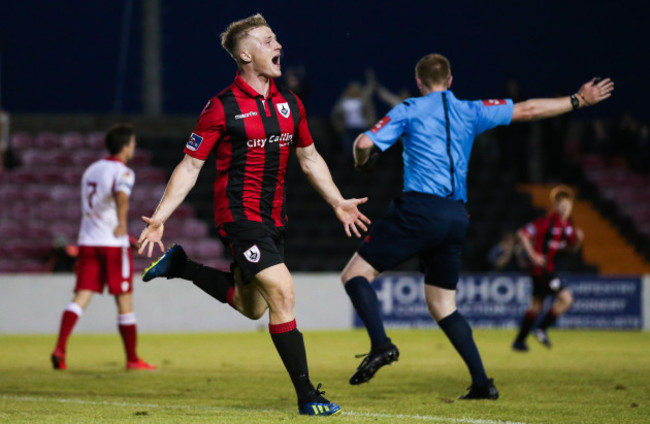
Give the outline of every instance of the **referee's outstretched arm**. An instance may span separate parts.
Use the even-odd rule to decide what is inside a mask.
[[[614,83],[610,78],[602,79],[595,78],[582,85],[576,94],[564,97],[544,99],[532,99],[514,104],[512,121],[528,121],[552,117],[566,113],[583,107],[592,106],[610,97],[614,88]]]

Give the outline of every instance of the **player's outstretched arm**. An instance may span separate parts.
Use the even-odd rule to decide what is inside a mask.
[[[578,108],[592,106],[610,97],[614,89],[614,83],[609,77],[602,80],[595,78],[582,85],[575,95],[549,99],[532,99],[514,104],[512,121],[525,121],[534,120],[552,117],[566,113]]]
[[[174,211],[183,201],[195,184],[204,161],[186,155],[183,159],[177,166],[172,174],[159,204],[154,213],[151,217],[142,217],[142,219],[147,225],[142,232],[138,241],[140,245],[138,253],[142,254],[147,247],[147,257],[151,257],[153,252],[154,245],[158,246],[163,253],[164,251],[164,246],[162,242],[162,238],[164,230],[164,224]]]
[[[344,199],[333,181],[331,174],[325,162],[313,145],[295,149],[301,168],[311,184],[333,209],[338,219],[343,223],[345,231],[349,238],[353,232],[356,237],[362,237],[358,230],[367,231],[366,224],[370,224],[370,220],[358,210],[358,205],[366,202],[368,198],[356,199]]]

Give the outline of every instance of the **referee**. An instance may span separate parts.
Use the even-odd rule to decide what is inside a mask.
[[[497,399],[499,395],[492,379],[487,377],[469,325],[456,309],[455,299],[462,249],[469,221],[466,209],[466,179],[470,154],[475,137],[486,130],[513,122],[553,117],[580,108],[593,105],[611,96],[614,86],[610,79],[588,81],[573,96],[549,99],[533,99],[515,104],[509,99],[501,99],[470,101],[458,100],[450,90],[452,79],[449,61],[441,54],[431,54],[420,59],[415,68],[416,81],[422,97],[408,99],[396,106],[372,128],[358,137],[354,147],[355,166],[362,169],[371,167],[375,158],[401,138],[403,146],[404,188],[402,195],[394,200],[386,214],[376,224],[342,272],[341,278],[346,291],[367,329],[371,342],[371,350],[350,379],[350,384],[360,384],[369,381],[379,368],[399,359],[399,351],[386,335],[380,315],[377,295],[370,285],[379,273],[392,268],[418,254],[425,274],[425,296],[430,313],[466,363],[472,378],[471,386],[460,399]]]

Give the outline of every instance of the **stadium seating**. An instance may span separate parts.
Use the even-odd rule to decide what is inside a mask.
[[[642,175],[631,170],[623,160],[606,160],[602,157],[597,155],[586,155],[581,158],[582,174],[578,181],[582,184],[582,188],[597,205],[605,216],[615,223],[624,236],[650,261],[650,175]]]
[[[104,145],[104,135],[100,133],[85,134],[74,132],[63,133],[43,132],[33,134],[22,132],[11,135],[11,144],[22,166],[0,173],[0,254],[0,273],[15,272],[48,272],[47,259],[53,247],[53,240],[58,236],[65,236],[73,245],[76,241],[80,217],[80,199],[79,184],[84,170],[92,162],[107,155]],[[194,209],[189,203],[183,203],[175,213],[173,221],[166,226],[165,243],[182,240],[191,256],[203,263],[227,269],[222,244],[217,240],[210,237],[209,224],[196,218]],[[137,238],[144,225],[139,219],[142,215],[150,215],[160,199],[168,176],[166,172],[151,166],[151,153],[145,150],[138,150],[130,165],[136,173],[136,184],[131,198],[129,214],[129,233]],[[134,255],[135,272],[141,272],[152,260]]]

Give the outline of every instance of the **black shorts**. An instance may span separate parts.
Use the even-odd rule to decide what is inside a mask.
[[[256,274],[270,267],[284,262],[284,240],[285,232],[284,227],[272,227],[265,224],[252,221],[240,221],[220,225],[218,229],[220,237],[235,263],[239,267],[242,274],[242,281],[246,283],[250,282]]]
[[[446,289],[455,290],[458,281],[462,250],[469,221],[466,209],[462,203],[437,196],[420,193],[408,192],[393,201],[388,211],[374,226],[358,250],[358,254],[371,265],[380,272],[391,269],[415,255],[419,255],[422,269],[425,274],[425,283]]]
[[[556,295],[565,288],[561,280],[553,273],[548,273],[544,272],[543,274],[538,276],[534,275],[531,276],[533,287],[532,296],[536,298],[543,299],[547,297],[547,296]]]

